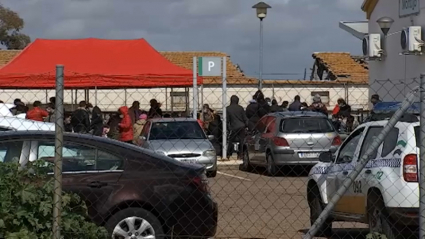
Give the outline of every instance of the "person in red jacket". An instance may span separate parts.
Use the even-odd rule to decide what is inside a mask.
[[[133,142],[134,135],[133,131],[133,127],[130,115],[129,114],[129,110],[127,106],[123,106],[119,108],[119,112],[121,120],[119,124],[120,141],[126,142],[132,144]]]
[[[41,108],[40,109],[41,103],[40,101],[35,101],[33,104],[33,108],[26,113],[26,119],[28,119],[36,121],[44,121],[44,118],[49,116],[49,113],[45,110]]]

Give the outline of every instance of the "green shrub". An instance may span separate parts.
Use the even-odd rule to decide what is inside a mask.
[[[45,168],[40,167],[41,163],[29,164],[24,168],[20,168],[18,164],[12,163],[0,163],[0,238],[11,239],[52,239],[53,203],[54,182],[52,177],[48,177]],[[107,233],[105,229],[90,222],[88,219],[87,207],[77,194],[63,193],[62,202],[62,211],[61,232],[62,238],[67,239],[81,238],[90,239],[107,238]]]

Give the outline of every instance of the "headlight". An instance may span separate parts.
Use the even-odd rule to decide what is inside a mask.
[[[203,152],[203,156],[212,157],[216,156],[216,151],[214,150],[208,150]]]

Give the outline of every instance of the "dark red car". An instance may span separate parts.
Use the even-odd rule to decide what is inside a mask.
[[[64,139],[63,162],[63,189],[79,194],[86,201],[91,219],[97,224],[106,227],[114,238],[156,238],[171,237],[208,238],[214,236],[217,226],[217,205],[211,196],[205,174],[205,170],[202,166],[185,164],[178,161],[132,145],[109,139],[89,135],[75,134],[65,134]],[[39,159],[53,159],[55,150],[54,141],[54,132],[38,131],[16,131],[12,132],[1,132],[0,137],[0,163],[19,159],[22,164]]]

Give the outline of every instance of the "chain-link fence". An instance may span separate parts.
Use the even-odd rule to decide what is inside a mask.
[[[166,85],[165,80],[157,76],[158,88],[132,88],[125,82],[119,87],[100,87],[107,79],[97,76],[86,76],[80,79],[84,84],[91,82],[93,86],[85,88],[67,86],[67,76],[76,74],[59,69],[56,75],[28,76],[28,84],[40,86],[26,88],[11,78],[9,88],[2,83],[0,127],[0,178],[0,238],[96,238],[161,238],[309,238],[313,235],[336,238],[373,238],[384,235],[388,238],[400,238],[418,235],[420,213],[419,208],[419,148],[425,140],[420,127],[419,78],[399,80],[371,80],[371,84],[336,81],[264,81],[262,92],[257,92],[258,82],[245,77],[227,78],[224,102],[221,78],[200,78],[197,97],[193,95],[192,77],[179,79],[180,84]],[[193,118],[193,102],[198,102],[196,119]],[[45,78],[56,79],[57,86],[51,81],[47,84]],[[227,126],[227,133],[223,135],[223,124]],[[228,157],[222,159],[223,149]],[[223,101],[226,112],[224,121]]]

